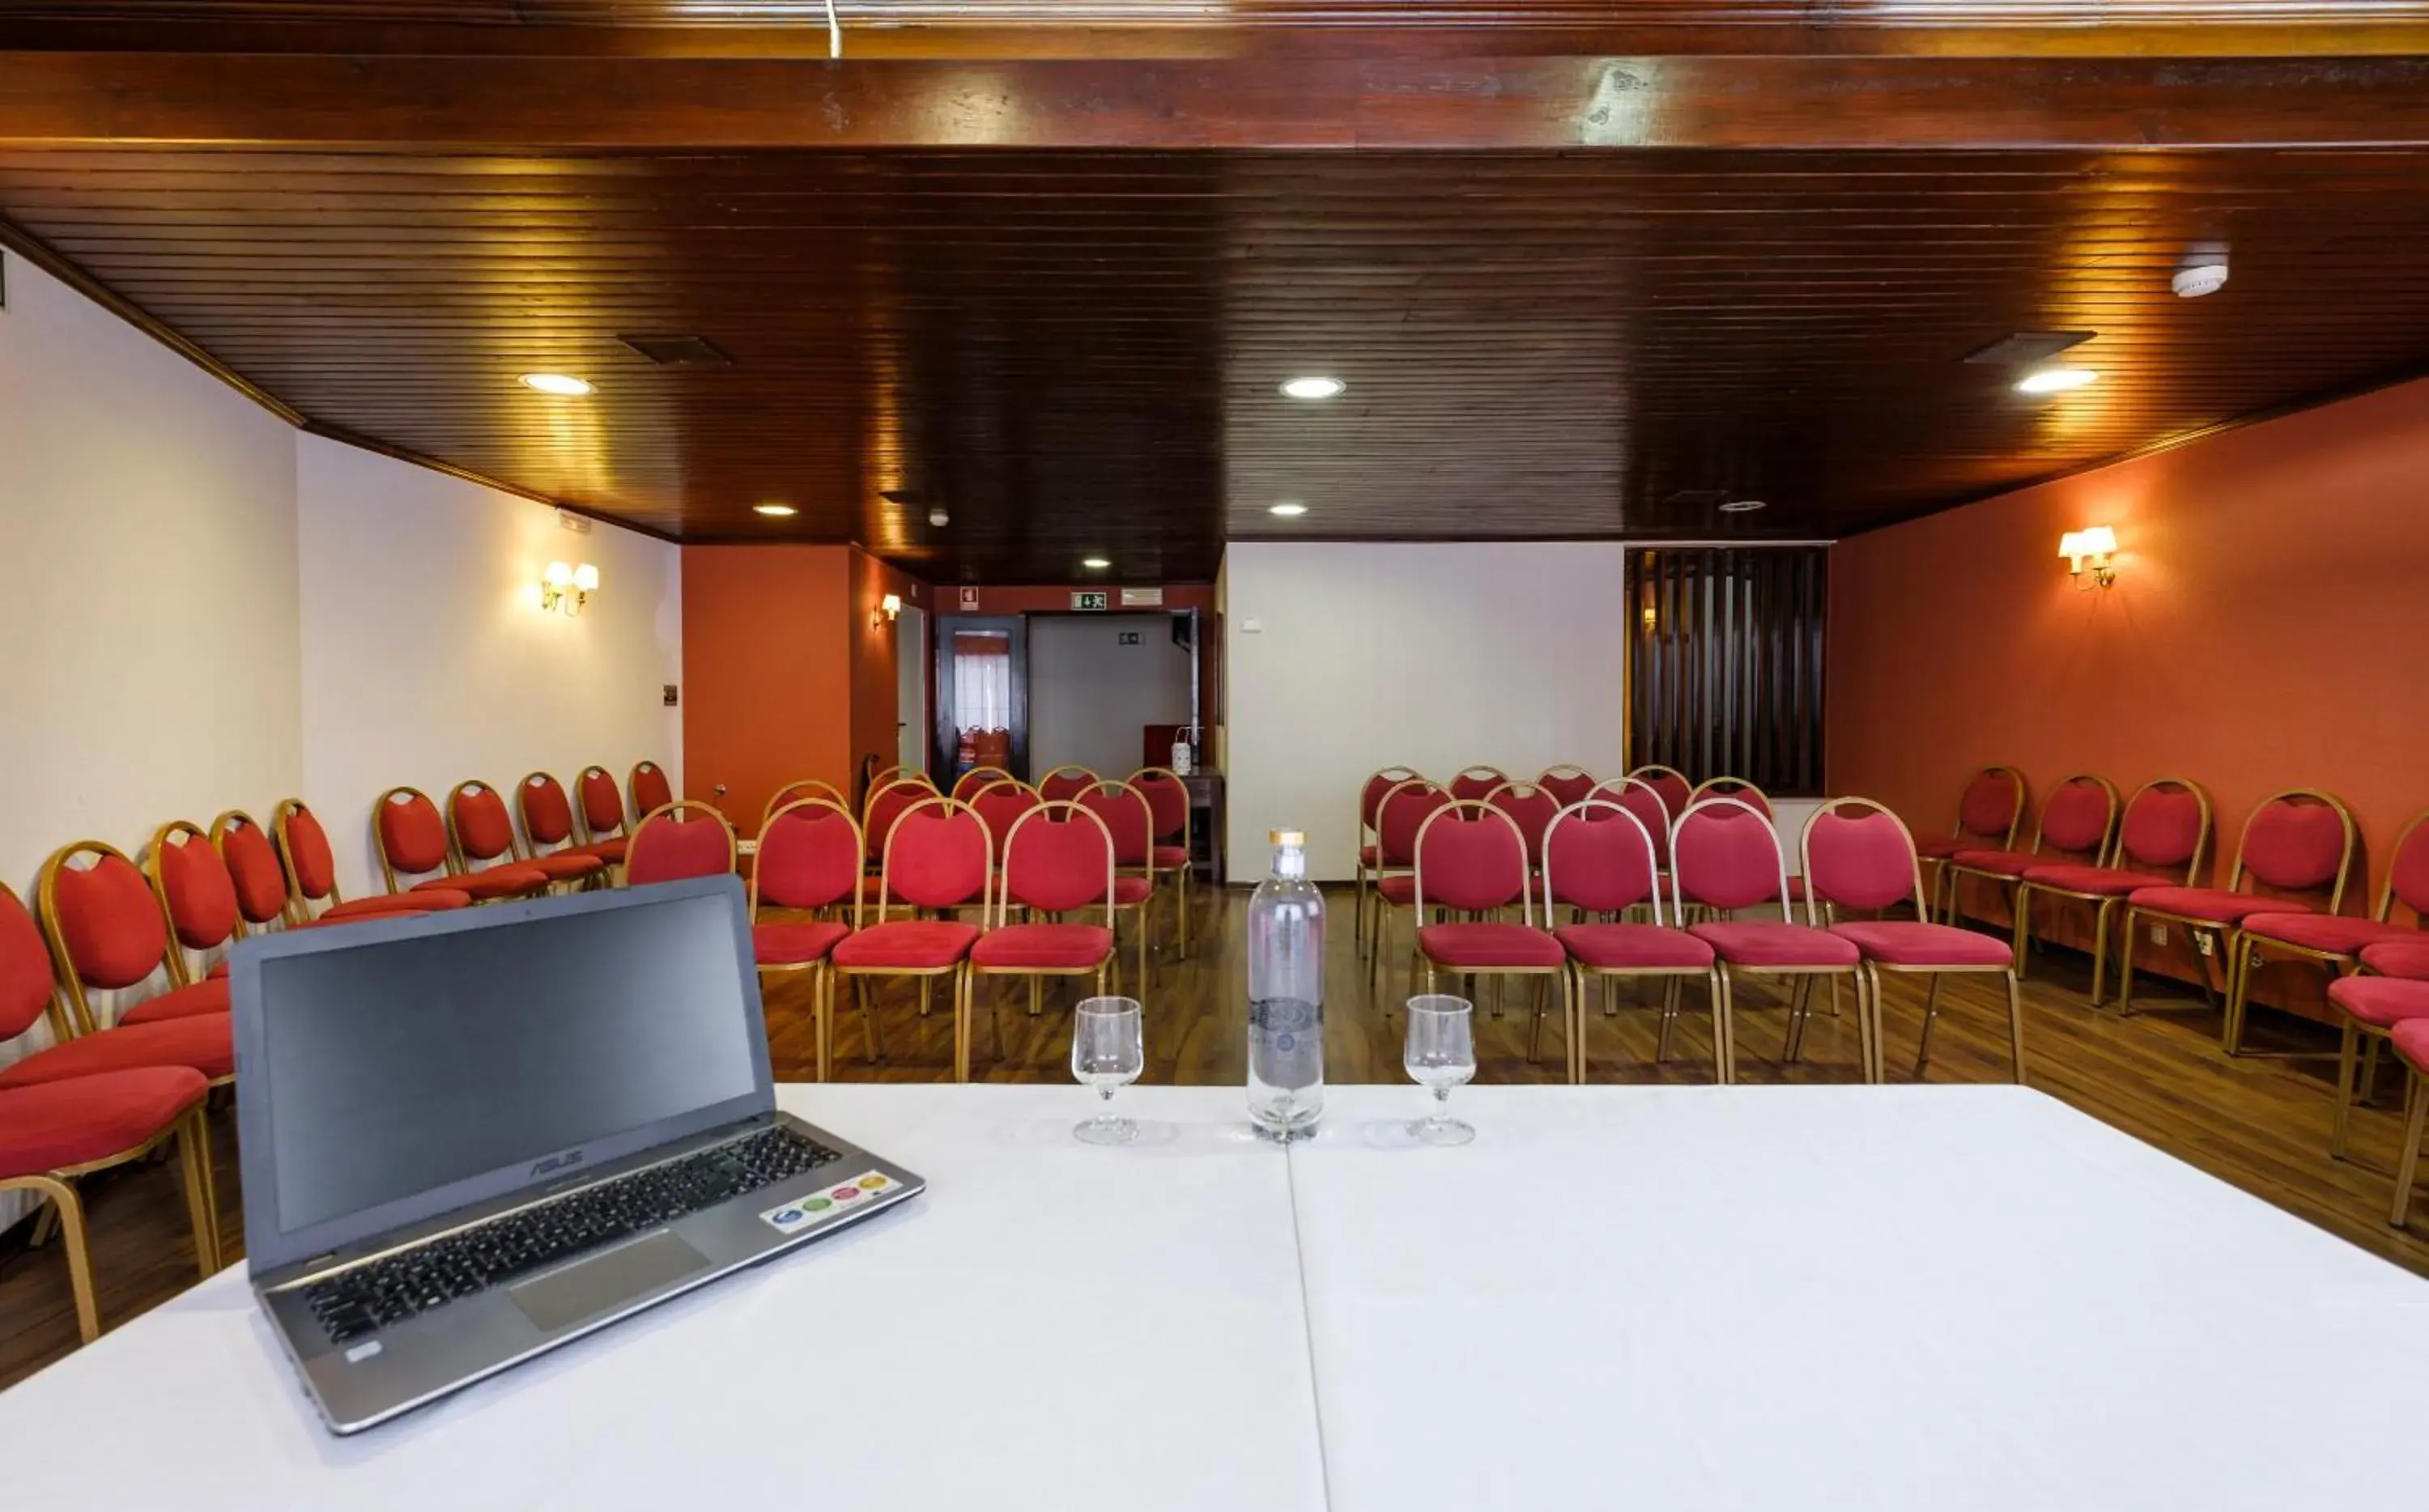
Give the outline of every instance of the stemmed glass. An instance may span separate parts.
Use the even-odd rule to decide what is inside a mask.
[[[1410,1077],[1431,1091],[1436,1101],[1432,1115],[1410,1124],[1410,1131],[1418,1141],[1434,1145],[1460,1145],[1473,1141],[1477,1133],[1470,1125],[1448,1116],[1447,1098],[1451,1090],[1471,1080],[1477,1069],[1472,1036],[1472,1006],[1466,999],[1446,994],[1423,994],[1409,999],[1404,1065]]]
[[[1115,1091],[1140,1077],[1144,1063],[1141,1004],[1127,997],[1092,997],[1078,1004],[1070,1062],[1075,1079],[1095,1089],[1103,1100],[1098,1116],[1074,1126],[1074,1136],[1086,1143],[1111,1145],[1134,1142],[1139,1131],[1134,1121],[1114,1115],[1109,1105]]]

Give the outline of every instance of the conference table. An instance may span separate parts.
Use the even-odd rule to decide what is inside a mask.
[[[1067,1131],[1094,1104],[1080,1087],[785,1086],[783,1105],[923,1173],[932,1190],[910,1204],[350,1439],[325,1434],[256,1315],[237,1266],[0,1395],[0,1489],[30,1508],[674,1508],[1343,1509],[1625,1506],[2032,1512],[2394,1505],[2429,1387],[2429,1285],[2034,1092],[2002,1087],[1469,1087],[1452,1104],[1480,1133],[1464,1148],[1421,1146],[1405,1130],[1426,1098],[1413,1087],[1333,1087],[1320,1137],[1284,1151],[1249,1135],[1237,1088],[1130,1088],[1115,1104],[1144,1126],[1131,1147],[1082,1146]]]

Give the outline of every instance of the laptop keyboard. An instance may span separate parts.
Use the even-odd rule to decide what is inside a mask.
[[[840,1159],[841,1154],[780,1125],[726,1144],[619,1178],[493,1220],[309,1285],[303,1296],[333,1343],[341,1346],[465,1296],[504,1285],[559,1261]]]

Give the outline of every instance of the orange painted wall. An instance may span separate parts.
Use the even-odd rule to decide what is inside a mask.
[[[685,777],[686,796],[708,800],[719,782],[728,786],[721,804],[745,835],[753,832],[766,801],[785,781],[816,777],[851,791],[855,660],[850,630],[854,600],[854,549],[842,546],[710,546],[683,549]]]
[[[2217,809],[2222,872],[2243,817],[2266,793],[2296,784],[2322,787],[2345,799],[2364,826],[2373,891],[2396,830],[2429,802],[2429,676],[2423,676],[2422,610],[2429,607],[2429,380],[2239,429],[2159,453],[1842,541],[1834,551],[1829,630],[1828,757],[1831,787],[1889,801],[1921,831],[1946,832],[1966,774],[1994,761],[2020,765],[2040,792],[2076,769],[2103,773],[2125,790],[2156,775],[2185,775],[2206,785]],[[2120,540],[2119,582],[2109,590],[2075,592],[2055,550],[2064,531],[2108,523]],[[2296,1006],[2317,999],[2317,974],[2271,966],[2255,990]],[[2367,909],[2375,893],[2348,898],[2348,912]],[[2098,403],[2096,388],[2057,403]]]

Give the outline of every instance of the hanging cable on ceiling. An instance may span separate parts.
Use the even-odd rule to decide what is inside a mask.
[[[830,58],[840,58],[842,55],[842,35],[836,10],[835,0],[825,0],[825,8],[830,40]]]

